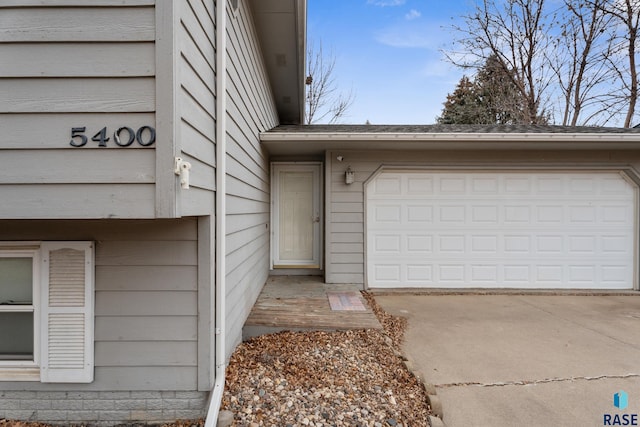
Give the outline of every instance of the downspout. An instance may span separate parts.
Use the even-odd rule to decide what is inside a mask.
[[[216,0],[216,135],[216,170],[215,249],[215,266],[216,270],[215,279],[215,379],[211,395],[205,423],[205,427],[214,427],[217,422],[224,390],[226,365],[225,346],[226,333],[225,326],[226,311],[225,307],[226,289],[226,177],[227,85],[227,40],[226,36],[227,28],[227,0]]]

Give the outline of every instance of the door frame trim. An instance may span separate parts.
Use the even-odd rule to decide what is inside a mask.
[[[303,268],[307,269],[322,270],[324,259],[323,255],[324,245],[324,210],[323,201],[324,197],[323,162],[319,161],[276,161],[270,163],[271,192],[270,217],[271,226],[270,241],[270,270],[298,269]],[[317,167],[318,176],[317,185],[314,191],[318,193],[316,196],[318,205],[317,210],[319,218],[318,230],[314,232],[314,253],[317,251],[318,264],[312,266],[308,264],[295,265],[290,263],[275,265],[274,261],[276,256],[277,246],[276,244],[279,230],[276,214],[278,211],[276,207],[278,202],[277,197],[279,193],[277,188],[278,182],[276,178],[276,166],[292,167],[299,166],[313,166]]]

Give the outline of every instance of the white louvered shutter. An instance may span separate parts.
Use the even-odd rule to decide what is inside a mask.
[[[51,383],[88,383],[93,381],[94,362],[93,339],[94,275],[93,242],[44,242],[41,247],[42,255],[42,265],[41,332],[41,381]]]

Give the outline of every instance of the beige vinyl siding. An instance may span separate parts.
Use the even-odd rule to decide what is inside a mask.
[[[154,42],[110,43],[103,42],[87,43],[68,43],[57,43],[55,49],[50,49],[50,43],[30,43],[0,44],[0,57],[13,60],[0,62],[0,74],[5,77],[90,77],[139,76],[152,77],[156,74],[154,65],[155,59]],[[61,62],[60,58],[72,58],[74,59]]]
[[[640,173],[640,154],[624,151],[514,151],[504,150],[499,152],[486,150],[465,152],[446,150],[434,150],[430,151],[381,151],[360,152],[352,151],[328,152],[326,156],[327,188],[326,212],[327,216],[326,233],[326,283],[364,283],[364,267],[365,261],[364,240],[365,236],[364,211],[364,182],[368,179],[382,166],[393,166],[422,168],[426,167],[447,169],[460,167],[484,169],[512,167],[517,168],[551,168],[616,169],[633,168]],[[349,186],[344,183],[344,173],[348,164],[355,173],[355,182]],[[339,163],[336,159],[338,155],[344,156],[344,161]]]
[[[208,215],[214,213],[215,199],[215,30],[213,3],[202,0],[189,0],[176,3],[179,22],[176,29],[176,91],[177,105],[176,138],[182,159],[191,163],[190,190],[178,190],[180,203],[179,211],[181,216]]]
[[[147,7],[140,7],[134,2],[122,2],[116,3],[96,9],[99,3],[90,1],[78,2],[70,7],[61,2],[43,2],[37,7],[25,7],[20,7],[22,2],[13,2],[16,6],[3,8],[0,29],[0,37],[2,41],[15,42],[70,42],[81,41],[100,42],[107,41],[128,42],[144,40],[153,41],[155,37],[155,29],[152,4]]]
[[[128,151],[125,156],[119,151],[125,149],[112,150],[99,147],[95,142],[89,143],[81,149],[70,149],[70,127],[85,126],[89,129],[100,129],[105,126],[109,129],[116,129],[126,123],[129,127],[136,129],[155,121],[154,113],[112,113],[108,114],[98,113],[59,113],[53,114],[45,112],[37,113],[30,112],[17,114],[0,114],[0,128],[2,132],[0,139],[0,153],[4,154],[4,150],[13,149],[30,150],[29,152],[39,158],[47,153],[45,150],[57,150],[64,155],[74,155],[73,152],[98,150],[105,151],[113,151],[112,155],[116,155],[122,158],[132,155]],[[140,148],[133,145],[125,150],[139,150],[141,155],[154,159],[153,153],[146,152],[154,147]],[[93,158],[98,159],[100,155],[92,153]]]
[[[132,390],[197,390],[197,295],[197,219],[183,219],[179,220],[162,220],[38,221],[32,220],[0,221],[0,240],[27,240],[31,241],[62,240],[87,240],[96,242],[95,263],[95,379],[93,383],[80,385],[76,384],[3,383],[2,387],[8,390],[19,386],[23,390],[127,391]]]
[[[155,126],[155,10],[153,1],[10,0],[0,3],[0,57],[7,60],[0,61],[0,126],[0,199],[7,201],[0,210],[0,218],[154,218],[156,168],[154,146],[142,147],[135,142],[128,148],[117,147],[113,139],[113,132],[124,125],[136,130],[142,126]],[[86,127],[87,145],[76,149],[69,144],[72,127]],[[107,126],[108,147],[100,147],[90,138]]]
[[[347,186],[344,182],[344,171],[346,167],[344,163],[333,164],[332,155],[327,155],[327,179],[330,193],[326,201],[328,218],[327,225],[325,280],[329,283],[364,283],[364,209],[362,176],[366,176],[373,171],[361,171],[359,162],[352,162],[357,158],[351,155],[347,160],[356,174],[356,182]]]
[[[228,33],[229,37],[227,51],[228,58],[227,183],[227,320],[227,353],[230,354],[241,339],[241,329],[268,275],[269,265],[269,214],[270,210],[269,165],[267,154],[259,142],[259,132],[267,130],[278,124],[277,115],[248,2],[239,2],[239,11],[228,13]]]

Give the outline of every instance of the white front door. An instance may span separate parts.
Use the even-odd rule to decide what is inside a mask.
[[[273,268],[320,268],[321,240],[321,205],[320,201],[321,189],[321,163],[275,163],[272,167],[272,186],[273,208],[272,216],[273,232],[272,246]]]

